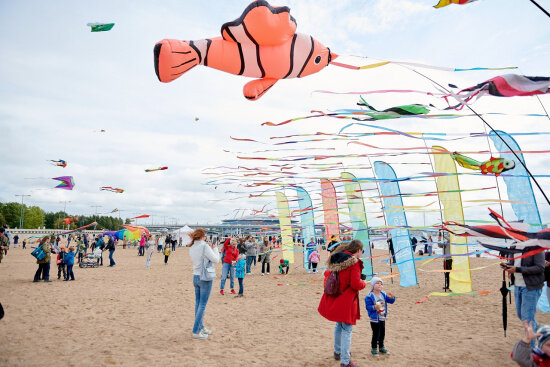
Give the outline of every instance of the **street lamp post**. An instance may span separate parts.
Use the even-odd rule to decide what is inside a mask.
[[[20,221],[19,228],[22,229],[23,227],[24,219],[23,221],[24,216],[23,201],[24,197],[29,197],[32,195],[19,194],[21,195],[15,195],[16,197],[19,196],[21,197],[21,208]]]

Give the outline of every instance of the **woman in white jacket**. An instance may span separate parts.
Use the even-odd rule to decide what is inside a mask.
[[[192,332],[193,338],[200,339],[207,339],[212,332],[204,326],[203,320],[205,310],[211,291],[213,281],[202,281],[200,278],[202,264],[205,260],[209,260],[214,263],[220,262],[220,255],[217,247],[213,244],[208,245],[205,241],[206,237],[206,231],[202,228],[198,228],[190,234],[191,240],[189,254],[193,263],[193,282],[195,290],[196,301],[195,306],[195,320]]]
[[[146,263],[146,267],[149,268],[150,266],[151,259],[154,251],[155,244],[155,240],[153,236],[151,235],[147,241],[147,250]]]

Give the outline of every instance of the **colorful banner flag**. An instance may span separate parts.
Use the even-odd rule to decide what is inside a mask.
[[[403,209],[403,204],[399,184],[396,180],[396,176],[395,172],[389,164],[377,160],[374,164],[374,168],[377,178],[381,180],[386,179],[389,181],[379,181],[381,196],[383,199],[387,225],[398,227],[390,230],[390,233],[395,253],[395,260],[398,265],[398,270],[400,274],[400,286],[405,287],[413,286],[418,284],[413,252],[410,240],[409,230],[404,228],[408,226],[405,213]],[[396,211],[395,208],[402,208]]]
[[[332,236],[337,236],[335,237],[338,242],[340,241],[339,236],[340,235],[339,224],[338,208],[335,188],[331,181],[327,179],[321,179],[321,192],[323,208],[325,223],[326,243],[328,249],[328,245],[331,240]]]
[[[542,223],[538,207],[536,203],[529,175],[524,167],[510,151],[522,151],[515,140],[505,132],[497,130],[496,133],[492,130],[489,135],[501,157],[515,162],[515,167],[507,172],[510,175],[502,176],[507,187],[508,199],[517,203],[511,203],[512,207],[517,219],[531,225],[531,231],[538,231],[542,229]],[[525,161],[522,153],[516,153],[524,164]],[[511,149],[507,147],[503,140],[509,145]]]
[[[372,256],[366,215],[362,192],[360,185],[357,181],[357,179],[353,174],[346,172],[342,172],[341,176],[344,186],[347,198],[347,202],[349,211],[349,215],[354,233],[354,239],[362,240],[363,248],[364,265],[363,274],[366,274],[368,280],[372,279],[373,273]]]
[[[290,261],[288,263],[294,263],[294,247],[290,214],[287,197],[283,192],[277,191],[276,193],[278,212],[278,216],[280,225],[281,233],[281,239],[283,254],[283,258]]]
[[[300,211],[301,224],[302,230],[302,234],[304,245],[304,268],[308,269],[309,260],[309,256],[314,249],[307,249],[307,245],[312,238],[315,243],[316,236],[315,235],[315,230],[314,213],[311,198],[307,191],[300,187],[295,187],[298,196],[298,200]]]
[[[438,172],[450,173],[450,175],[440,176],[436,178],[437,188],[439,192],[439,199],[443,207],[443,212],[445,221],[453,221],[464,224],[464,218],[462,202],[459,184],[455,162],[449,154],[435,154],[445,150],[445,148],[438,146],[432,146],[432,151],[434,154],[435,171]],[[473,291],[471,277],[469,258],[466,256],[452,256],[453,263],[452,268],[453,272],[450,272],[450,287],[454,293],[465,293]],[[450,234],[450,244],[451,255],[458,255],[468,253],[467,238],[455,236],[454,234]]]

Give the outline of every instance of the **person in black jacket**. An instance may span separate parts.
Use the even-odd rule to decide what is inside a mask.
[[[110,250],[109,251],[109,259],[110,263],[109,266],[112,267],[116,265],[116,264],[113,258],[113,254],[115,251],[115,244],[114,240],[112,236],[109,236],[108,244],[107,245],[106,249]]]
[[[500,264],[501,268],[511,275],[513,274],[515,279],[514,284],[514,292],[517,316],[522,321],[533,322],[535,329],[537,325],[535,320],[536,306],[541,294],[545,279],[544,273],[545,267],[545,256],[543,252],[539,252],[534,255],[522,258],[517,254],[515,260],[510,260],[509,262]],[[522,255],[532,251],[540,248],[537,246],[525,246],[520,243],[510,249],[522,249]]]

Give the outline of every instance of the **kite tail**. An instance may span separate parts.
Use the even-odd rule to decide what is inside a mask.
[[[171,39],[164,39],[156,44],[154,48],[154,61],[155,71],[159,81],[166,83],[170,82],[200,63],[201,56],[197,51],[197,49],[190,45],[187,41],[183,41]]]
[[[482,162],[480,162],[471,158],[467,157],[456,152],[452,152],[451,156],[459,165],[465,168],[473,170],[480,170],[480,166],[482,165]]]

